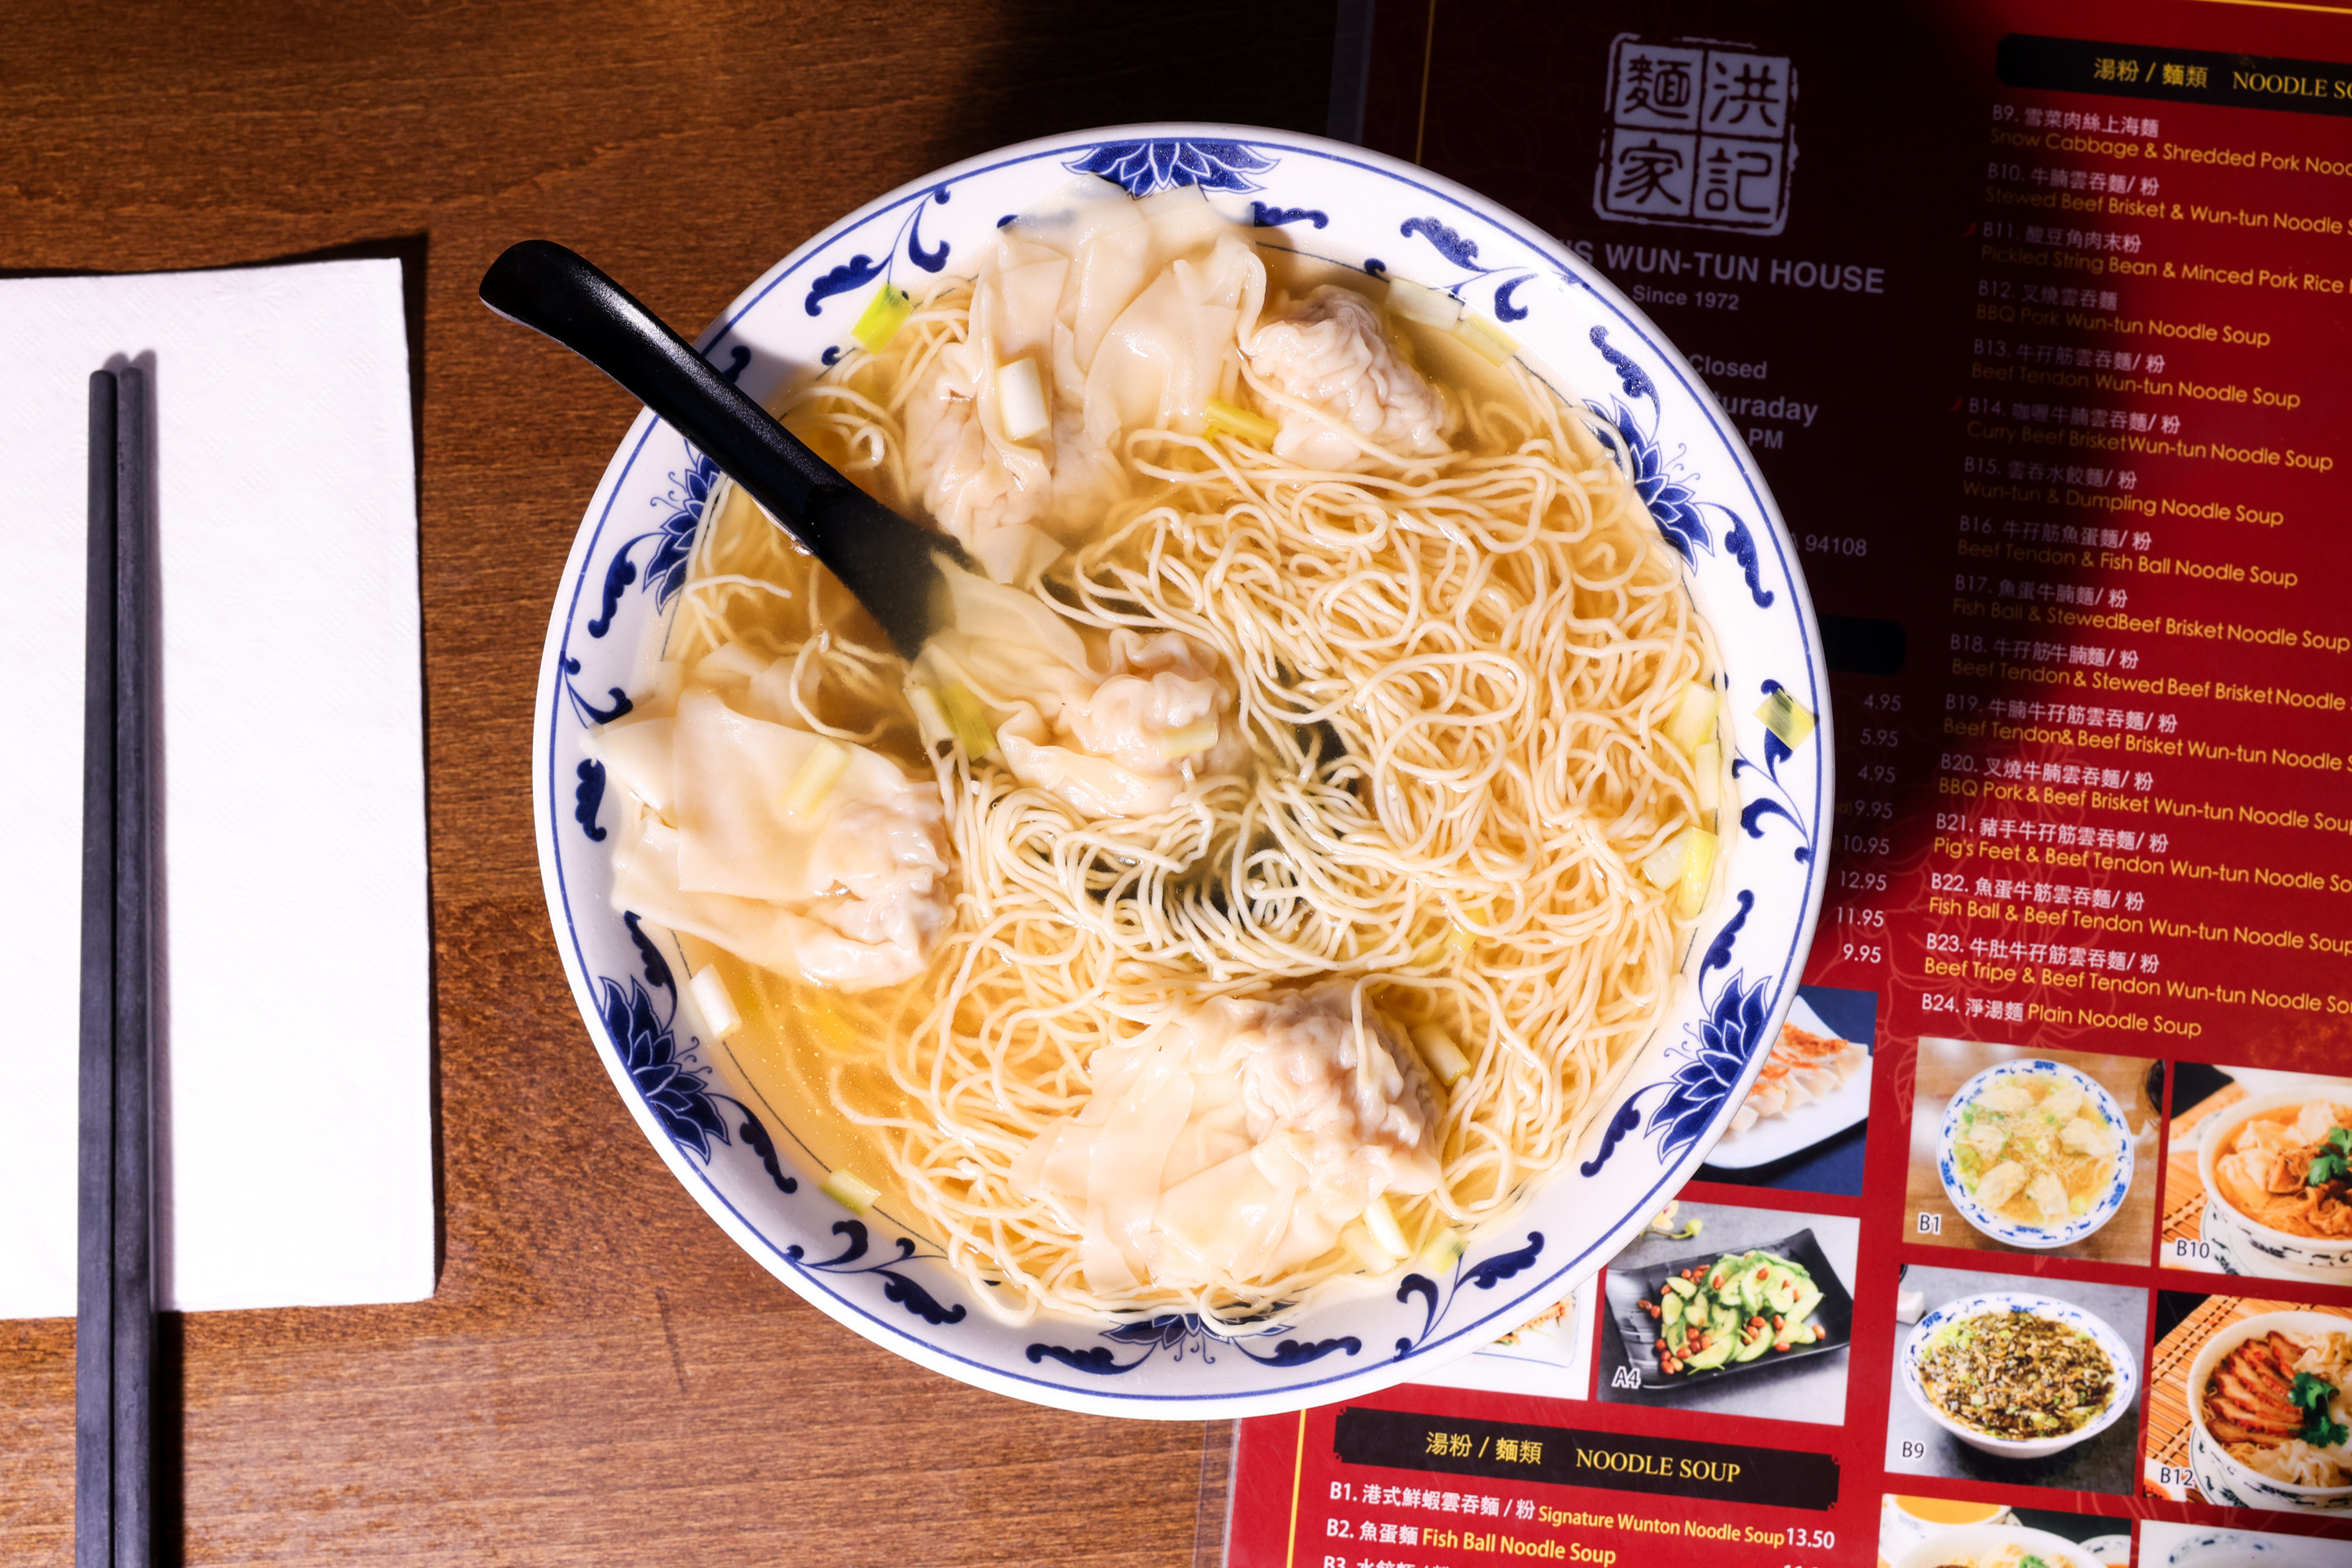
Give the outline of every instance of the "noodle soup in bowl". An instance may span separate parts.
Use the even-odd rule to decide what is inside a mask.
[[[2191,1363],[2183,1391],[2191,1414],[2189,1463],[2198,1489],[2210,1502],[2229,1506],[2330,1513],[2352,1510],[2352,1443],[2347,1390],[2352,1384],[2352,1318],[2314,1310],[2262,1313],[2231,1324],[2211,1336]],[[2304,1376],[2317,1377],[2327,1388],[2325,1403],[2333,1427],[2325,1445],[2307,1440],[2311,1413],[2295,1403],[2294,1388]]]
[[[2200,1229],[2217,1261],[2231,1274],[2305,1279],[2335,1285],[2352,1284],[2352,1230],[2331,1235],[2325,1223],[2352,1220],[2352,1206],[2342,1203],[2346,1181],[2311,1183],[2311,1152],[2325,1151],[2334,1128],[2352,1123],[2352,1083],[2256,1094],[2217,1113],[2204,1131],[2198,1149],[2199,1173],[2207,1195]]]
[[[2047,1568],[2103,1568],[2098,1559],[2084,1547],[2053,1533],[2016,1524],[1990,1523],[1949,1528],[1916,1543],[1895,1558],[1891,1568],[2017,1568],[2037,1559]]]
[[[1677,1190],[1735,1112],[1786,1012],[1818,910],[1830,782],[1826,672],[1795,552],[1738,436],[1679,353],[1574,253],[1486,199],[1360,149],[1234,127],[1154,126],[1050,138],[944,169],[834,224],[748,289],[698,345],[844,468],[966,545],[952,625],[911,665],[871,647],[872,631],[672,429],[641,415],[590,503],[557,596],[538,694],[534,772],[539,847],[560,950],[597,1051],[651,1143],[714,1219],[778,1278],[847,1326],[928,1367],[1022,1399],[1100,1413],[1191,1419],[1302,1409],[1411,1378],[1525,1321],[1588,1278]],[[1100,480],[1098,533],[1023,510],[1023,486]],[[1531,859],[1483,887],[1462,869],[1488,847],[1454,837],[1506,816]],[[1098,332],[1065,276],[1114,274],[1128,312]],[[717,741],[758,752],[760,768],[688,764]]]
[[[2120,1104],[2104,1086],[2072,1066],[2044,1059],[2000,1063],[1973,1076],[1953,1095],[1939,1131],[1937,1166],[1939,1178],[1954,1207],[1975,1230],[2009,1245],[2038,1250],[2060,1248],[2087,1239],[2115,1216],[2128,1193],[2135,1171],[2133,1133]]]
[[[2135,1408],[2139,1387],[2136,1357],[2112,1325],[2073,1303],[2028,1294],[1986,1293],[1947,1303],[1921,1319],[1904,1346],[1898,1368],[1905,1389],[1924,1414],[1960,1441],[1985,1453],[2010,1459],[2044,1458],[2095,1436]],[[1997,1384],[1986,1368],[2016,1385]],[[2031,1368],[2020,1382],[2017,1366]]]

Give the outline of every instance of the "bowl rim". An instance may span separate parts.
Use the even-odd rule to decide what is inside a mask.
[[[1938,1131],[1936,1157],[1938,1179],[1958,1214],[1982,1236],[2031,1250],[2050,1251],[2079,1244],[2098,1232],[2118,1214],[2137,1174],[2133,1130],[2119,1100],[2106,1087],[2073,1064],[2042,1054],[1992,1063],[1969,1077],[1951,1096]],[[2055,1227],[2031,1227],[1990,1213],[1954,1181],[1950,1172],[1960,1113],[1989,1079],[2049,1069],[2069,1076],[2102,1103],[2118,1130],[2118,1177],[2108,1198],[2095,1208]],[[2037,1239],[2044,1232],[2057,1232],[2056,1239]]]
[[[2105,1429],[2136,1405],[2140,1394],[2137,1358],[2118,1331],[2089,1308],[2056,1298],[2015,1291],[1988,1291],[1954,1299],[1926,1312],[1904,1342],[1900,1354],[1900,1377],[1909,1396],[1929,1418],[1965,1443],[1986,1447],[1986,1451],[2018,1458],[2047,1457],[2080,1443]],[[1943,1326],[1937,1320],[1955,1321],[1997,1310],[2021,1310],[2064,1322],[2064,1313],[2077,1314],[2093,1326],[2092,1336],[2108,1354],[2119,1373],[2108,1407],[2073,1432],[2053,1437],[2004,1438],[1967,1428],[1939,1410],[1926,1396],[1917,1370],[1918,1356],[1931,1330]]]
[[[2314,1309],[2292,1309],[2255,1314],[2231,1323],[2209,1336],[2191,1362],[2184,1379],[2183,1393],[2191,1418],[2191,1431],[2232,1474],[2228,1479],[2254,1488],[2273,1489],[2285,1495],[2315,1499],[2352,1498],[2352,1479],[2337,1487],[2313,1487],[2281,1480],[2254,1470],[2235,1458],[2207,1426],[2202,1391],[2219,1360],[2226,1352],[2259,1332],[2284,1327],[2316,1327],[2327,1331],[2352,1333],[2352,1319]]]
[[[554,838],[561,808],[551,726],[564,635],[587,591],[583,568],[617,501],[620,485],[661,423],[641,409],[615,448],[574,532],[551,609],[533,721],[534,835],[560,956],[593,1044],[640,1130],[687,1191],[732,1240],[795,1293],[848,1329],[933,1371],[1014,1398],[1090,1414],[1194,1419],[1291,1411],[1408,1381],[1482,1346],[1495,1332],[1587,1280],[1690,1175],[1742,1100],[1768,1053],[1755,1051],[1693,1143],[1657,1166],[1655,1178],[1615,1226],[1554,1263],[1527,1289],[1434,1329],[1408,1353],[1285,1384],[1267,1392],[1223,1390],[1100,1393],[951,1352],[910,1326],[877,1318],[786,1259],[783,1244],[761,1232],[715,1177],[679,1151],[622,1064],[600,1018]],[[1500,204],[1435,174],[1364,149],[1300,133],[1203,121],[1082,128],[991,150],[926,173],[826,223],[744,288],[694,341],[707,354],[769,293],[859,225],[956,182],[1010,164],[1123,141],[1229,141],[1354,165],[1473,216],[1520,244],[1642,341],[1723,444],[1726,483],[1744,499],[1790,593],[1791,659],[1815,704],[1817,770],[1806,801],[1814,826],[1800,830],[1812,855],[1801,873],[1802,897],[1780,907],[1794,913],[1787,951],[1766,958],[1756,988],[1769,1036],[1791,1005],[1827,887],[1817,849],[1834,804],[1833,722],[1820,626],[1791,534],[1737,426],[1667,336],[1610,280],[1570,247]],[[1660,1038],[1655,1031],[1626,1058],[1628,1069]],[[1606,1089],[1613,1098],[1627,1089],[1622,1069]],[[1696,947],[1683,966],[1685,981],[1696,958]]]
[[[2033,1547],[2043,1552],[2059,1552],[2066,1561],[2062,1568],[2105,1568],[2099,1559],[2084,1550],[2084,1544],[2025,1524],[1988,1521],[1947,1527],[1916,1542],[1893,1561],[1890,1568],[1940,1568],[1939,1557],[1922,1553],[1963,1552],[1972,1555],[1987,1548],[2014,1544]]]
[[[2201,1132],[2198,1151],[2198,1173],[2207,1198],[2225,1209],[2228,1219],[2258,1241],[2273,1242],[2285,1248],[2307,1251],[2352,1252],[2352,1236],[2332,1243],[2277,1230],[2248,1216],[2219,1187],[2216,1179],[2221,1141],[2263,1111],[2324,1100],[2352,1109],[2352,1080],[2325,1080],[2311,1089],[2273,1090],[2252,1096],[2222,1109]],[[2333,1097],[2325,1092],[2330,1087],[2339,1091]]]

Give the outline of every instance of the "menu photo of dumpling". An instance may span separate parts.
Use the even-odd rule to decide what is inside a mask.
[[[1994,1043],[1929,1037],[1921,1041],[1914,1100],[1906,1197],[1906,1239],[1933,1245],[2145,1265],[2154,1240],[2157,1136],[2163,1095],[2162,1068],[2149,1058],[2053,1051]]]

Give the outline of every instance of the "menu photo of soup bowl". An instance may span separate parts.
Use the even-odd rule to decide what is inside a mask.
[[[1993,1043],[1928,1037],[1919,1043],[1907,1177],[1906,1238],[1932,1245],[2145,1265],[2154,1242],[2157,1136],[2162,1094],[2161,1068],[2150,1058],[2041,1050]]]
[[[2123,1495],[2132,1493],[2142,1389],[2138,1354],[2147,1323],[2148,1291],[2042,1275],[2030,1277],[1911,1266],[1899,1285],[1885,1465],[1889,1472]]]
[[[2352,1558],[2352,1548],[2340,1539],[2329,1540],[2200,1523],[2179,1523],[2150,1519],[2142,1521],[2139,1563],[2143,1568],[2340,1568]]]
[[[2352,1286],[2352,1079],[2191,1063],[2176,1065],[2164,1176],[2159,1262],[2176,1268],[2333,1286]]]
[[[2151,1400],[2142,1490],[2171,1500],[2352,1518],[2352,1310],[2250,1297],[2208,1296],[2167,1291],[2158,1297],[2156,1348],[2150,1362]],[[2352,1558],[2352,1550],[2337,1543],[2338,1562]]]
[[[1878,1558],[1881,1568],[2131,1568],[2132,1546],[2128,1520],[2015,1507],[2006,1502],[1957,1500],[1928,1496],[1885,1494],[1882,1499]]]

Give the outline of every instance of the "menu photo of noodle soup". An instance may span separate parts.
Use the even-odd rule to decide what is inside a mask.
[[[2265,1299],[2162,1292],[2158,1300],[2158,1344],[2151,1360],[2152,1399],[2142,1483],[2147,1495],[2231,1507],[2324,1515],[2352,1521],[2352,1310]]]
[[[2175,1067],[2163,1187],[2159,1262],[2174,1268],[2332,1286],[2352,1285],[2352,1079],[2185,1062]]]
[[[2352,1547],[2340,1539],[2330,1540],[2203,1523],[2179,1523],[2150,1519],[2141,1521],[2138,1562],[2142,1568],[2340,1568],[2352,1559]]]
[[[1878,1554],[1879,1568],[2130,1568],[2133,1550],[2128,1520],[2019,1507],[2004,1502],[1889,1493],[1882,1498]]]
[[[2149,1058],[2041,1050],[2001,1044],[1928,1037],[1920,1042],[1913,1104],[1906,1192],[1906,1239],[1931,1245],[2146,1265],[2154,1241],[2157,1139],[2162,1097],[2161,1065]]]
[[[1895,1301],[1896,1324],[1885,1463],[1890,1472],[2124,1495],[2132,1493],[2142,1387],[2139,1362],[2149,1300],[2146,1289],[2048,1277],[1911,1267],[1905,1268]]]
[[[1605,1402],[1832,1425],[1844,1422],[1853,1305],[1848,1283],[1854,1276],[1860,1222],[1848,1217],[1682,1201],[1671,1206],[1611,1261],[1602,1281],[1603,1305],[1596,1355],[1597,1397]]]

